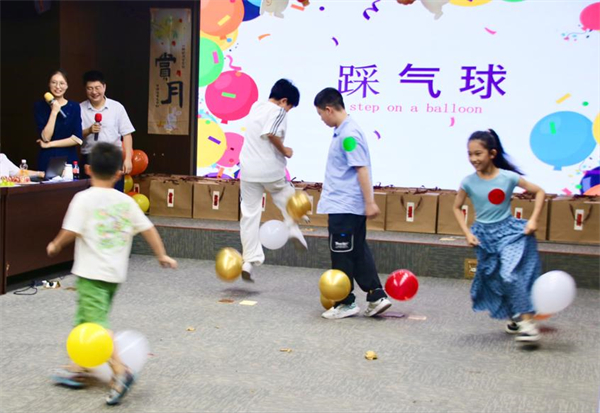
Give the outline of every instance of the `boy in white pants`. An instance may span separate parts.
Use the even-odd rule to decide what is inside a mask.
[[[270,193],[276,206],[281,210],[284,220],[290,231],[289,237],[306,250],[307,244],[298,226],[289,216],[286,211],[286,206],[289,199],[295,192],[293,185],[285,180],[286,158],[292,158],[293,150],[283,145],[287,126],[287,113],[299,104],[299,90],[287,79],[280,79],[273,86],[268,101],[254,103],[249,114],[244,143],[240,155],[241,205],[242,216],[240,221],[241,237],[243,249],[243,259],[242,278],[246,281],[253,282],[252,277],[253,266],[263,264],[265,257],[259,238],[259,231],[262,208],[262,197],[265,190]]]

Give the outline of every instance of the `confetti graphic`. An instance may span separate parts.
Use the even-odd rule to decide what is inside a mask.
[[[572,96],[568,93],[567,93],[556,101],[557,104],[560,104]]]
[[[370,20],[370,18],[369,11],[378,12],[379,10],[376,3],[377,3],[381,0],[375,0],[372,4],[370,8],[365,9],[363,12],[363,16],[366,20]]]
[[[233,59],[229,54],[227,57],[229,60],[229,68],[235,71],[241,71],[242,69],[241,67],[237,66],[233,66]]]

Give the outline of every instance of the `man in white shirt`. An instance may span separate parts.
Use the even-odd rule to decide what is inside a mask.
[[[82,159],[81,173],[85,177],[85,166],[88,162],[88,157],[92,149],[97,142],[106,142],[124,149],[125,155],[123,165],[123,174],[129,174],[132,169],[132,134],[135,130],[123,105],[116,101],[106,97],[106,84],[104,76],[101,72],[93,70],[85,73],[83,79],[88,99],[80,104],[81,110],[83,137],[83,143],[81,151]],[[120,179],[114,187],[123,192],[124,180]],[[101,121],[97,123],[96,119],[101,117]]]
[[[286,158],[291,158],[294,151],[290,148],[283,145],[287,126],[287,113],[299,104],[299,90],[287,79],[279,79],[272,88],[268,101],[254,103],[249,114],[244,142],[240,155],[241,207],[240,233],[243,249],[243,257],[242,278],[246,281],[253,281],[251,277],[253,266],[263,264],[265,257],[259,238],[259,230],[262,211],[262,197],[265,190],[271,194],[274,204],[279,208],[290,231],[290,238],[295,240],[306,250],[306,242],[298,226],[289,216],[286,211],[287,202],[295,193],[293,185],[285,179]]]

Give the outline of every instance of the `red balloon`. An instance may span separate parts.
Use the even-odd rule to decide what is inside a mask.
[[[149,160],[147,155],[143,151],[139,150],[133,150],[132,161],[132,170],[130,174],[132,176],[138,175],[144,172],[148,165]]]
[[[417,293],[419,285],[417,278],[411,271],[405,269],[401,269],[393,272],[388,278],[385,285],[385,290],[389,296],[397,300],[404,301],[412,299]]]

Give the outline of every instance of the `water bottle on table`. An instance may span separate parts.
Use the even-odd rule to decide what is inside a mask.
[[[22,159],[19,168],[19,179],[20,183],[26,183],[30,182],[30,179],[28,173],[28,167],[27,163],[25,159]]]

